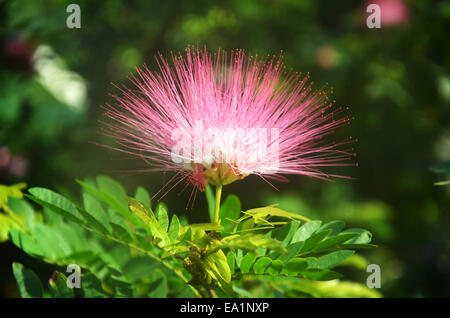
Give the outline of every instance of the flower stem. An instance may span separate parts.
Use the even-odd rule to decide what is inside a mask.
[[[215,206],[213,222],[216,224],[220,224],[219,215],[220,205],[222,190],[222,185],[217,185],[216,187],[216,191]]]

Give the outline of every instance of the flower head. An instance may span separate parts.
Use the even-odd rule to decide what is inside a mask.
[[[202,191],[208,183],[220,186],[242,179],[251,174],[282,180],[284,174],[298,174],[327,179],[332,176],[322,171],[322,167],[331,166],[354,165],[348,161],[354,154],[341,148],[352,141],[347,140],[337,143],[327,143],[324,138],[337,128],[348,123],[350,119],[342,114],[345,110],[341,108],[334,109],[323,89],[313,90],[307,76],[290,71],[286,71],[281,59],[271,58],[262,59],[246,55],[241,49],[228,54],[222,50],[216,53],[186,49],[186,55],[172,55],[172,64],[168,63],[161,55],[157,59],[159,71],[151,71],[145,66],[130,78],[134,88],[121,88],[121,96],[115,96],[116,104],[107,106],[107,116],[113,120],[108,125],[110,132],[121,146],[121,150],[146,160],[153,171],[176,171],[181,180],[185,179]]]

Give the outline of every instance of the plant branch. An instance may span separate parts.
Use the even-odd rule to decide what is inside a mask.
[[[190,284],[188,279],[184,275],[181,271],[176,269],[170,264],[151,252],[143,249],[133,244],[128,243],[120,240],[114,237],[97,231],[83,224],[82,227],[89,231],[90,231],[111,240],[134,249],[150,257],[164,265],[167,268],[172,271],[190,287],[197,298],[203,298],[201,294],[195,287]]]
[[[220,205],[222,190],[223,186],[222,185],[218,185],[217,184],[216,189],[215,207],[214,214],[213,223],[218,224],[220,224],[220,219],[219,215],[220,211]]]

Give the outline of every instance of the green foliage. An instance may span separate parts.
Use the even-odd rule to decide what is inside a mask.
[[[0,185],[0,242],[6,241],[8,237],[8,233],[10,229],[21,228],[25,231],[25,223],[30,217],[30,208],[28,204],[21,200],[20,200],[23,196],[22,191],[27,185],[23,183],[19,183],[11,186]],[[13,208],[17,212],[15,213],[13,212]]]
[[[70,264],[78,264],[82,269],[81,277],[82,287],[80,291],[68,288],[65,283],[67,277],[60,271],[56,271],[49,281],[48,288],[44,290],[40,281],[33,272],[18,264],[13,264],[14,274],[23,297],[73,297],[77,294],[86,297],[171,297],[181,294],[190,297],[208,297],[210,289],[219,289],[218,294],[229,296],[246,296],[241,286],[247,278],[263,280],[273,276],[312,281],[328,281],[343,277],[333,270],[354,254],[354,250],[360,248],[370,248],[371,234],[363,229],[344,229],[345,224],[339,220],[322,225],[322,221],[314,220],[270,206],[241,212],[239,199],[234,195],[229,195],[221,205],[223,225],[208,223],[182,225],[175,213],[170,220],[166,205],[159,203],[153,213],[149,195],[143,188],[137,188],[135,197],[128,197],[122,186],[110,177],[101,176],[93,180],[77,181],[82,187],[82,206],[53,191],[43,188],[30,188],[26,197],[43,207],[43,218],[30,217],[33,221],[24,223],[24,227],[9,228],[9,237],[13,243],[27,253],[62,268]],[[14,186],[10,192],[19,195]]]
[[[13,263],[13,272],[17,282],[20,294],[24,298],[34,298],[43,296],[43,288],[41,283],[39,279],[33,271],[29,269],[25,269],[22,264],[18,263]]]
[[[71,298],[75,297],[75,294],[73,289],[68,287],[67,284],[67,277],[62,273],[55,271],[49,281],[49,285],[50,293],[52,297],[59,298]]]
[[[437,174],[446,176],[450,175],[450,161],[444,161],[439,163],[438,163],[431,166],[429,168],[431,171]],[[450,180],[445,180],[443,181],[436,182],[433,184],[438,185],[448,185],[450,184]]]

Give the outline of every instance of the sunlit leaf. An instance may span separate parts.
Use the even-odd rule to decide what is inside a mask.
[[[234,235],[223,238],[221,241],[216,243],[217,246],[221,248],[230,248],[241,249],[246,251],[250,251],[254,252],[256,249],[261,248],[273,250],[277,251],[281,253],[285,253],[286,251],[281,242],[275,239],[269,238],[264,235],[260,234],[255,234],[247,233],[249,234],[238,235]]]
[[[315,246],[313,250],[318,251],[324,250],[330,248],[347,241],[359,235],[358,233],[344,233],[334,236],[332,236],[324,240]]]
[[[193,229],[200,229],[204,231],[219,231],[223,230],[223,226],[215,223],[196,223],[194,224],[189,224],[188,227],[190,227]]]
[[[129,206],[130,210],[134,213],[150,228],[152,235],[156,238],[160,240],[162,247],[170,243],[170,239],[168,235],[162,228],[156,219],[151,210],[146,210],[144,206],[138,201],[132,198],[128,198],[130,203]]]
[[[169,220],[168,216],[167,211],[164,205],[160,204],[158,204],[155,214],[157,220],[161,227],[164,232],[167,232],[169,225]]]
[[[30,188],[29,191],[33,196],[25,195],[30,199],[43,206],[44,206],[66,218],[76,223],[84,225],[85,222],[82,216],[74,204],[69,200],[61,195],[54,192],[50,190],[43,188]]]
[[[220,210],[221,220],[221,224],[224,228],[225,231],[230,231],[233,227],[236,224],[230,220],[236,220],[239,216],[241,212],[241,203],[238,197],[232,194],[230,196],[229,194],[221,205]]]
[[[306,240],[310,237],[319,229],[322,222],[317,220],[315,221],[308,222],[302,225],[295,233],[293,237],[291,242],[293,243]]]
[[[140,186],[136,189],[135,197],[136,201],[137,200],[143,204],[145,208],[150,209],[151,209],[151,198],[149,194],[146,189]]]
[[[176,241],[180,232],[180,225],[178,217],[174,214],[171,221],[170,226],[168,230],[168,235],[171,241],[174,242]]]
[[[245,211],[244,213],[248,215],[250,215],[255,218],[255,222],[260,223],[265,221],[261,221],[271,216],[273,216],[287,218],[293,220],[295,219],[304,221],[308,222],[311,221],[307,218],[299,214],[288,212],[281,209],[274,207],[277,205],[272,205],[265,207],[257,208]]]

